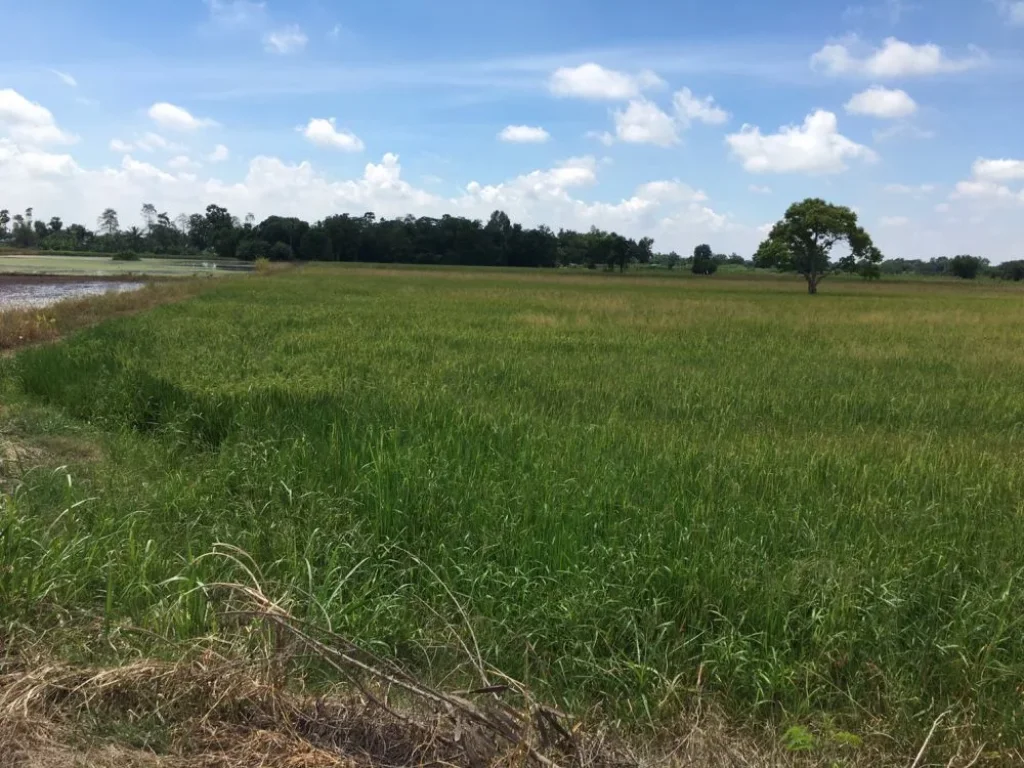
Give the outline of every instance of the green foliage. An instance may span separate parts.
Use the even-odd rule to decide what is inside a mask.
[[[294,258],[294,254],[291,247],[287,243],[281,242],[275,242],[269,249],[268,258],[272,261],[287,261]]]
[[[696,247],[693,256],[691,270],[694,274],[701,275],[713,275],[718,269],[718,263],[715,259],[712,249],[709,245],[704,244]]]
[[[790,206],[782,220],[776,224],[759,248],[754,260],[756,266],[796,272],[807,280],[809,293],[816,294],[818,284],[823,277],[836,269],[851,272],[857,271],[872,277],[877,276],[875,265],[882,261],[882,255],[874,246],[869,235],[857,224],[857,214],[849,208],[830,204],[821,199],[811,198]],[[831,260],[832,248],[843,242],[850,252],[834,265]]]
[[[125,251],[115,254],[111,257],[113,261],[128,262],[140,261],[141,257],[134,251]]]
[[[223,542],[244,549],[269,596],[287,596],[297,614],[399,660],[415,674],[456,685],[469,665],[452,632],[469,636],[453,594],[464,608],[485,661],[571,709],[678,722],[697,687],[742,715],[808,721],[825,711],[853,732],[886,730],[919,747],[936,716],[947,709],[971,718],[988,741],[1018,743],[1024,716],[1024,627],[1022,487],[1024,301],[1016,285],[843,281],[842,313],[799,299],[800,285],[773,279],[608,280],[599,276],[454,269],[388,269],[312,265],[263,279],[217,280],[198,300],[119,320],[3,360],[5,413],[22,397],[54,410],[73,434],[96,430],[102,459],[90,466],[59,459],[4,485],[0,505],[0,620],[9,627],[93,626],[89,618],[103,613],[128,654],[153,635],[184,639],[218,632],[218,610],[197,585],[249,579],[229,558],[203,556]]]
[[[987,261],[980,258],[968,255],[959,255],[950,260],[950,270],[951,274],[959,278],[972,280],[976,278],[983,267],[987,266]]]
[[[1024,260],[1004,262],[996,267],[996,273],[1000,278],[1005,280],[1020,281],[1024,280]]]
[[[800,725],[793,725],[784,732],[782,740],[784,747],[791,752],[798,752],[813,751],[817,746],[818,740],[811,731],[805,727]]]

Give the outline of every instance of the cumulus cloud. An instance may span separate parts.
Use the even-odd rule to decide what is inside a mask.
[[[230,156],[230,152],[227,146],[219,143],[210,154],[205,158],[212,163],[218,163],[226,161]]]
[[[661,86],[665,83],[653,72],[646,70],[634,75],[605,68],[595,63],[587,63],[577,67],[564,67],[557,70],[550,76],[549,89],[555,96],[602,100],[625,100],[638,97],[643,91]]]
[[[1008,159],[993,159],[977,158],[972,167],[973,175],[979,179],[991,181],[1007,181],[1024,180],[1024,160]]]
[[[684,87],[674,94],[673,102],[677,118],[685,127],[695,120],[707,124],[716,125],[725,123],[729,118],[729,113],[716,105],[712,96],[701,98],[696,97],[689,88]]]
[[[360,152],[366,147],[361,139],[353,133],[337,129],[335,118],[324,119],[320,118],[312,118],[304,128],[299,128],[307,140],[320,147],[331,148],[349,152]]]
[[[305,48],[308,42],[308,37],[297,24],[293,24],[267,33],[264,37],[264,47],[267,52],[284,55],[300,52]]]
[[[78,141],[77,137],[62,130],[58,126],[52,113],[40,104],[31,101],[13,89],[8,88],[0,90],[0,130],[4,131],[14,140],[37,145],[50,144],[72,144]]]
[[[152,120],[165,129],[186,132],[191,132],[206,127],[212,127],[217,125],[215,121],[207,118],[198,118],[194,116],[184,108],[165,102],[155,103],[148,111],[148,115]]]
[[[625,110],[617,110],[613,113],[617,139],[629,143],[646,143],[664,147],[679,143],[676,121],[653,102],[645,99],[635,99],[630,101]]]
[[[971,178],[958,182],[950,196],[954,200],[976,201],[981,204],[1004,203],[1017,203],[1024,204],[1024,186],[1019,186],[1024,180],[1024,161],[1012,159],[993,159],[979,158],[973,163]]]
[[[885,40],[881,48],[858,55],[857,51],[863,48],[857,38],[826,45],[811,57],[811,68],[833,75],[865,75],[878,78],[893,78],[963,72],[984,65],[986,60],[984,52],[973,48],[968,55],[957,58],[948,57],[939,46],[931,43],[915,45],[890,37]]]
[[[513,143],[542,143],[547,142],[550,138],[550,134],[544,128],[522,125],[509,125],[498,134],[498,137],[501,141]]]
[[[801,126],[783,126],[777,134],[762,134],[758,126],[744,125],[738,133],[728,135],[725,140],[735,156],[742,160],[744,169],[752,173],[792,173],[825,174],[842,172],[847,169],[847,161],[856,160],[871,162],[878,158],[872,150],[839,134],[836,115],[822,109],[807,116]]]
[[[875,117],[885,119],[891,119],[908,117],[917,111],[917,104],[905,91],[897,89],[888,89],[882,86],[874,86],[866,90],[856,94],[846,103],[845,108],[848,113]]]

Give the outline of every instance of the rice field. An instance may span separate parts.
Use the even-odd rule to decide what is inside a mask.
[[[118,635],[132,653],[219,631],[218,609],[197,586],[220,581],[258,579],[267,593],[289,598],[303,616],[373,648],[431,680],[460,680],[475,655],[567,708],[659,727],[709,696],[742,720],[837,723],[856,733],[882,732],[917,743],[941,712],[997,747],[1021,743],[1024,722],[1024,290],[996,283],[826,281],[815,299],[799,279],[737,275],[706,279],[477,270],[313,266],[268,277],[215,281],[199,297],[99,326],[0,362],[6,401],[18,406],[7,431],[87,444],[5,478],[0,509],[0,619],[12,634],[87,625],[146,630]]]

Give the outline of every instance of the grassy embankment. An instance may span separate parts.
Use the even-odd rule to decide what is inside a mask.
[[[61,636],[93,616],[137,653],[160,653],[159,636],[183,640],[219,631],[217,609],[197,586],[250,577],[228,558],[204,556],[222,542],[248,553],[268,594],[289,595],[300,615],[398,659],[430,680],[464,665],[465,611],[483,659],[569,708],[659,725],[708,695],[739,717],[894,736],[897,746],[917,743],[945,711],[936,749],[972,734],[997,749],[1016,746],[1024,733],[1024,450],[1024,293],[1009,286],[834,282],[813,300],[800,280],[619,278],[597,275],[311,267],[302,272],[217,284],[194,300],[102,325],[57,345],[29,349],[3,363],[6,386],[36,430],[85,430],[101,455],[58,472],[40,469],[7,483],[0,544],[0,616],[11,638]]]

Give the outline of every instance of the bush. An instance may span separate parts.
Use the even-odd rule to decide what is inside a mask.
[[[243,261],[250,261],[255,262],[261,259],[267,259],[270,254],[270,249],[264,241],[257,239],[250,238],[240,242],[236,251],[236,257]]]
[[[269,250],[269,258],[273,261],[285,261],[293,259],[294,255],[291,246],[282,242],[277,242],[272,245]]]
[[[123,251],[112,256],[112,261],[129,262],[140,261],[141,257],[133,251]]]
[[[712,259],[700,259],[695,258],[691,267],[693,274],[702,275],[712,275],[716,273],[718,269],[718,263]]]
[[[254,267],[257,274],[267,274],[271,269],[271,263],[269,259],[265,257],[260,257],[255,260]]]

